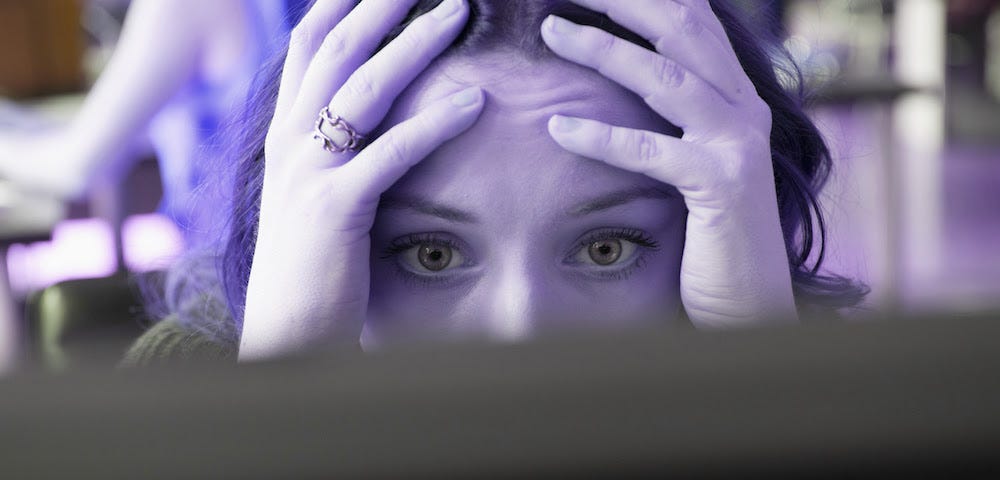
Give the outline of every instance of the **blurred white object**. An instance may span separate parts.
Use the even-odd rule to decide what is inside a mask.
[[[897,235],[901,258],[898,281],[900,289],[907,297],[902,299],[908,308],[923,307],[913,302],[930,297],[921,291],[939,288],[934,283],[941,266],[942,249],[943,175],[942,159],[945,136],[945,93],[946,7],[944,0],[897,0],[895,8],[895,55],[894,74],[899,81],[918,90],[902,97],[897,103],[894,114],[894,129],[897,152],[894,169],[897,174],[899,231]]]

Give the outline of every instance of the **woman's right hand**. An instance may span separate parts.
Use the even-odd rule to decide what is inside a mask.
[[[370,285],[370,233],[381,194],[434,149],[473,125],[485,101],[481,90],[475,86],[429,105],[415,116],[392,127],[359,152],[332,153],[323,148],[323,143],[313,138],[313,127],[324,105],[362,134],[373,131],[383,120],[396,97],[456,38],[469,16],[465,0],[445,0],[437,8],[413,21],[398,37],[372,57],[383,38],[402,21],[417,0],[363,0],[356,8],[351,0],[319,0],[292,32],[274,116],[265,143],[265,171],[256,244],[248,285],[239,357],[243,360],[270,357],[318,345],[343,345],[357,348],[366,314]]]

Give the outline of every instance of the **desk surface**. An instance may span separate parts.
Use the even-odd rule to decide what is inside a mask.
[[[458,345],[357,356],[325,356],[235,367],[188,366],[180,369],[19,377],[0,382],[0,475],[11,478],[445,478],[597,476],[675,478],[868,478],[872,475],[959,478],[1000,469],[1000,321],[987,317],[809,325],[731,332],[647,331],[558,339],[506,346]]]

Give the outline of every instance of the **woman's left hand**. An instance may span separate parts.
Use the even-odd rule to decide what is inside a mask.
[[[697,327],[722,327],[796,318],[788,259],[779,218],[770,148],[771,113],[743,69],[720,22],[706,0],[572,0],[587,8],[606,13],[611,19],[647,39],[657,49],[655,53],[596,28],[578,25],[557,17],[547,18],[541,32],[548,46],[561,57],[596,70],[642,97],[654,111],[684,131],[682,138],[605,124],[594,120],[554,116],[549,123],[550,135],[566,150],[673,185],[684,197],[688,213],[680,282],[682,303]]]

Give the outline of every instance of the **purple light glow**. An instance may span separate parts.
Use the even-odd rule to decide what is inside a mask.
[[[145,214],[128,217],[123,224],[123,247],[126,266],[130,271],[141,272],[166,269],[171,263],[184,249],[184,240],[182,234],[174,223],[165,216],[157,214]]]
[[[73,279],[105,277],[114,273],[117,267],[112,228],[105,221],[98,219],[78,219],[61,222],[54,230],[51,241],[11,245],[7,258],[11,288],[16,297],[23,297],[30,291],[41,289],[58,282]],[[123,224],[123,247],[126,266],[130,271],[146,271],[165,268],[183,251],[183,238],[176,226],[167,218],[157,214],[131,216]]]
[[[51,241],[11,246],[7,257],[11,288],[16,296],[22,296],[30,291],[42,288],[57,282],[70,279],[100,277],[112,274],[116,266],[112,229],[105,221],[98,219],[81,219],[65,221],[56,226],[53,232]]]

